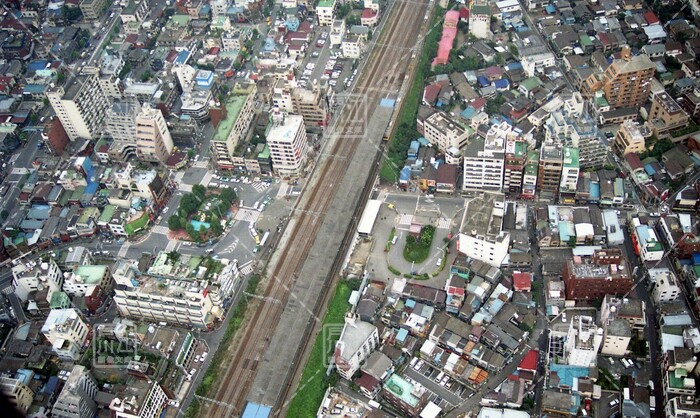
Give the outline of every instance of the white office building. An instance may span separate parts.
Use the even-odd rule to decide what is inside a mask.
[[[89,339],[89,325],[82,319],[77,310],[70,308],[68,309],[52,309],[41,330],[42,333],[52,346],[54,353],[62,359],[71,360],[78,360]]]
[[[52,417],[59,418],[90,418],[94,417],[97,411],[97,405],[95,400],[98,390],[97,383],[88,369],[81,365],[74,365],[70,375],[64,385],[51,411]]]
[[[339,339],[336,344],[334,356],[336,367],[340,376],[347,380],[351,380],[353,375],[360,369],[361,365],[379,344],[379,336],[377,327],[369,323],[359,320],[355,314],[349,313],[345,319],[345,325]]]
[[[271,157],[274,171],[281,177],[293,177],[301,175],[307,161],[308,148],[307,137],[304,125],[303,117],[298,115],[281,115],[275,116],[270,129],[267,135],[267,143],[269,147]]]
[[[465,191],[474,190],[481,190],[502,191],[504,181],[505,153],[505,138],[501,136],[487,136],[486,139],[478,137],[475,138],[468,144],[463,153],[464,164],[463,177],[463,188]]]
[[[499,267],[507,263],[510,235],[507,231],[502,230],[503,219],[505,208],[505,197],[501,194],[488,192],[484,193],[466,202],[460,229],[458,251],[474,259],[480,260],[494,267]]]
[[[603,329],[598,327],[595,322],[594,318],[588,316],[578,315],[572,318],[564,347],[564,352],[566,364],[573,366],[590,367],[595,364],[596,357],[603,340]]]
[[[648,270],[651,285],[653,286],[652,297],[656,304],[675,301],[681,294],[681,289],[680,284],[674,272],[673,272],[667,268],[653,268]]]
[[[82,74],[74,77],[66,88],[56,87],[49,90],[46,95],[53,109],[71,141],[79,138],[94,139],[99,136],[105,117],[106,110],[109,104],[100,87],[98,74]]]

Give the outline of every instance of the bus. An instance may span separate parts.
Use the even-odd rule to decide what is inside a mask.
[[[651,395],[653,396],[650,396],[650,412],[653,413],[655,412],[656,408],[655,395]]]
[[[267,230],[263,235],[262,239],[260,241],[259,246],[264,246],[270,234],[269,230],[268,232]]]

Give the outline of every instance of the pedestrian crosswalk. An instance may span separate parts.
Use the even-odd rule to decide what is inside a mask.
[[[131,242],[127,241],[121,247],[118,254],[118,257],[123,258],[125,258],[129,249],[131,245]]]
[[[449,229],[451,226],[451,219],[447,218],[441,217],[438,222],[437,228],[440,229]]]
[[[236,213],[233,218],[237,221],[241,221],[255,223],[258,219],[260,215],[260,212],[251,209],[241,208]]]
[[[239,270],[242,275],[247,275],[251,274],[254,270],[254,261],[251,260],[251,261],[239,266]]]
[[[218,254],[223,254],[232,253],[236,248],[239,242],[239,240],[237,237],[232,243],[223,249],[222,249],[218,251]]]
[[[157,225],[152,228],[152,232],[157,234],[166,235],[169,233],[169,228],[163,225]]]
[[[411,214],[401,214],[400,217],[400,219],[398,223],[400,225],[411,225],[413,219],[413,215]]]
[[[1,292],[5,295],[9,295],[15,292],[13,286],[8,286],[4,288],[3,288]]]
[[[177,250],[181,244],[181,242],[176,240],[169,240],[165,250],[166,252],[177,251]]]
[[[264,182],[253,182],[251,185],[256,191],[257,192],[259,193],[265,190],[270,187],[270,183]]]

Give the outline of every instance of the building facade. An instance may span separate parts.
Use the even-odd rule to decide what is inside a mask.
[[[137,152],[141,160],[152,162],[158,162],[165,164],[172,153],[174,145],[164,117],[160,109],[151,108],[147,103],[141,109],[139,113],[137,113],[134,121],[135,125],[135,139]]]
[[[615,248],[595,251],[592,257],[576,256],[568,260],[564,266],[563,279],[565,283],[567,300],[586,300],[603,299],[607,295],[623,295],[630,291],[634,283],[629,264],[620,250]]]
[[[499,267],[507,261],[510,239],[510,234],[502,229],[503,218],[505,209],[505,197],[500,194],[486,192],[481,195],[467,201],[462,219],[458,244],[458,251],[474,259],[480,260],[494,267]]]
[[[542,145],[538,162],[538,166],[537,187],[539,191],[544,191],[556,194],[559,189],[561,179],[563,163],[563,151],[561,146],[557,144],[546,143]]]
[[[601,76],[594,74],[587,79],[584,84],[584,91],[588,97],[592,97],[596,91],[603,91],[604,96],[611,108],[638,108],[647,101],[651,90],[651,81],[655,75],[656,67],[647,55],[643,54],[632,56],[630,49],[626,47],[622,49],[622,58],[613,61]]]
[[[493,137],[484,139],[477,137],[470,142],[465,149],[463,155],[464,162],[463,171],[463,190],[482,190],[501,191],[504,185],[505,147],[504,138],[500,137]],[[429,126],[426,122],[426,132],[429,132]]]
[[[603,329],[598,327],[595,322],[594,318],[588,316],[578,315],[572,318],[564,347],[565,362],[570,366],[589,367],[594,364],[603,339]]]
[[[34,392],[24,383],[19,379],[4,377],[0,377],[0,390],[10,404],[16,407],[18,411],[26,414],[34,399]]]
[[[98,75],[92,74],[82,74],[75,77],[65,90],[61,87],[53,88],[46,93],[48,99],[57,116],[71,141],[78,138],[93,139],[98,137],[102,127],[107,109],[109,104],[100,87]]]
[[[51,410],[52,416],[58,418],[90,418],[94,417],[97,411],[97,406],[95,398],[99,389],[95,380],[88,369],[81,365],[74,365],[70,375],[64,385]]]
[[[615,136],[612,146],[613,151],[618,155],[623,156],[630,153],[640,153],[646,150],[645,142],[645,138],[642,133],[642,131],[638,123],[629,120],[623,122],[620,126],[620,128]]]
[[[269,149],[274,171],[281,177],[293,177],[300,176],[307,162],[308,146],[306,133],[303,118],[298,115],[280,115],[273,123],[267,134],[267,142]]]
[[[459,125],[455,123],[442,112],[436,112],[427,118],[424,122],[424,136],[430,143],[435,145],[442,153],[453,147],[459,149],[467,145],[468,132]]]
[[[352,380],[354,374],[359,370],[362,364],[379,344],[379,336],[377,327],[369,323],[362,321],[353,314],[347,314],[345,321],[345,325],[339,339],[336,344],[334,354],[335,365],[340,376],[347,380]]]
[[[85,348],[90,336],[90,326],[82,319],[77,310],[73,309],[52,309],[40,331],[52,346],[54,352],[58,357],[68,360],[75,360],[79,359],[82,351]]]

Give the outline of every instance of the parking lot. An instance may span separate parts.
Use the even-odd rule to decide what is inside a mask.
[[[357,72],[353,67],[353,60],[349,60],[342,58],[339,47],[331,48],[328,36],[328,28],[321,28],[319,32],[314,35],[310,44],[305,58],[302,62],[299,72],[299,85],[302,87],[309,87],[315,82],[326,79],[335,92],[341,92],[351,86],[355,79]]]
[[[416,367],[407,366],[404,372],[404,376],[407,380],[419,383],[427,389],[430,393],[429,400],[440,406],[443,410],[448,409],[458,404],[473,392],[465,386],[441,372],[441,371],[427,363],[419,361],[415,365]],[[440,377],[439,381],[435,380]]]

